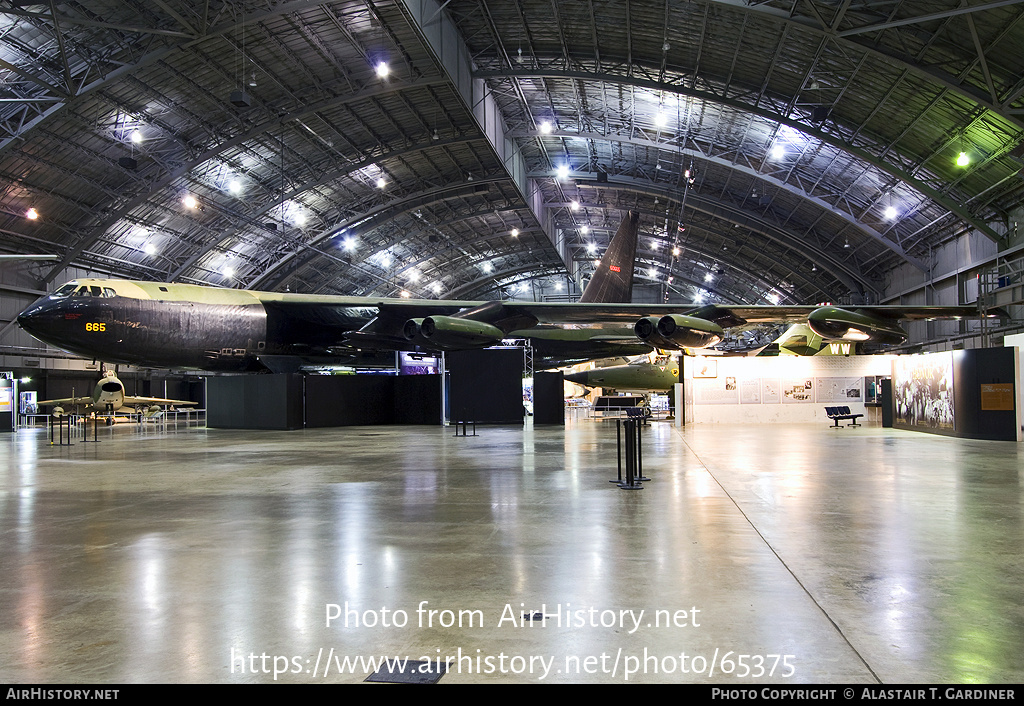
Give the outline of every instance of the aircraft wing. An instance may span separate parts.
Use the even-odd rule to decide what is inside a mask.
[[[123,400],[123,404],[128,406],[147,405],[189,406],[199,404],[192,401],[145,397],[125,396]]]
[[[84,396],[82,397],[78,397],[49,400],[37,402],[37,406],[63,406],[90,405],[94,402],[91,396]]]
[[[633,324],[639,317],[678,314],[714,321],[724,328],[746,324],[779,323],[805,323],[811,313],[821,308],[821,305],[740,305],[718,304],[695,306],[664,304],[623,304],[533,303],[505,302],[505,309],[518,310],[544,324],[580,325],[597,327],[606,326],[620,326],[625,323]],[[921,320],[945,318],[969,318],[979,316],[976,305],[944,306],[844,305],[843,309],[865,313],[880,318],[898,320]],[[1006,316],[1001,310],[990,310],[990,314]]]

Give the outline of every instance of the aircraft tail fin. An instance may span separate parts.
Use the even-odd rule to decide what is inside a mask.
[[[580,303],[631,303],[635,259],[637,244],[640,213],[630,210],[623,219],[615,235],[612,239],[594,274],[580,298]]]

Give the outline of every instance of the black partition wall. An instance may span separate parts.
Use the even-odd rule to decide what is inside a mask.
[[[210,377],[208,385],[207,423],[211,428],[260,429],[297,429],[305,427],[326,427],[392,424],[441,424],[441,379],[439,375],[386,376],[380,375],[303,376],[294,374]]]
[[[449,373],[449,418],[452,422],[461,421],[474,421],[480,423],[522,423],[524,412],[522,382],[524,366],[524,351],[518,348],[451,352],[446,355],[446,366]]]

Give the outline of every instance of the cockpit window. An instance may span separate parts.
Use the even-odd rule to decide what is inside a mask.
[[[92,296],[88,286],[83,285],[77,289],[74,295],[75,297]]]
[[[113,288],[105,287],[103,289],[103,296],[109,298],[117,296],[116,292]]]
[[[66,297],[71,295],[77,287],[77,283],[69,283],[62,286],[54,292],[52,296],[57,297]]]

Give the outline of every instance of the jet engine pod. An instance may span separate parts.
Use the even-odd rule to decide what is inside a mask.
[[[411,319],[406,321],[403,327],[403,336],[409,341],[413,341],[419,338],[421,334],[421,328],[423,321],[422,317],[418,319]]]
[[[432,346],[448,349],[457,349],[484,347],[498,343],[503,338],[504,334],[502,330],[490,324],[470,319],[444,316],[430,316],[421,321],[419,334]]]
[[[637,337],[644,341],[648,341],[653,336],[657,337],[657,325],[659,317],[644,317],[635,323],[634,328],[634,332]]]
[[[663,338],[658,332],[657,325],[660,317],[651,316],[643,318],[636,322],[634,326],[634,332],[637,337],[645,343],[654,347],[661,349],[677,349],[681,348],[674,341]]]
[[[725,331],[717,324],[702,318],[676,314],[670,314],[659,319],[656,327],[658,335],[680,347],[702,348],[713,345],[721,341]]]
[[[905,342],[908,336],[905,330],[901,328],[896,320],[876,317],[857,311],[851,311],[831,306],[825,306],[812,311],[808,317],[808,327],[824,339],[839,339],[851,341],[869,341],[893,345]]]

